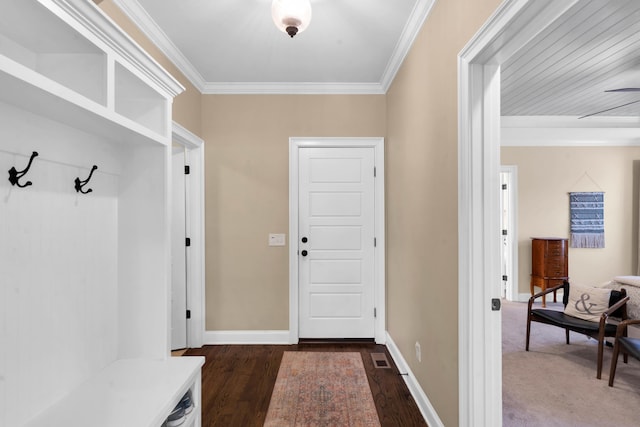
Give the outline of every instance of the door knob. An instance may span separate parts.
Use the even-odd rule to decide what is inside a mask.
[[[307,243],[308,239],[307,237],[302,237],[301,241],[303,242],[301,243]]]
[[[308,253],[307,250],[302,250],[301,253],[302,256],[305,257],[306,257]]]

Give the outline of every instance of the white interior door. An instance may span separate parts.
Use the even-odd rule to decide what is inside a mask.
[[[298,243],[299,299],[299,338],[374,338],[375,331],[374,244],[375,207],[374,203],[375,185],[374,175],[375,157],[374,149],[370,147],[354,148],[308,148],[299,149],[299,239]]]
[[[171,299],[171,350],[187,348],[187,321],[186,314],[187,310],[186,279],[186,214],[185,191],[185,148],[181,146],[172,148],[172,175],[173,179],[172,192],[172,276]]]
[[[517,243],[517,218],[516,195],[516,184],[517,168],[514,166],[501,166],[500,176],[501,194],[500,192],[501,240],[501,264],[502,278],[501,297],[510,301],[514,301],[518,300],[518,279],[517,256],[518,252]]]

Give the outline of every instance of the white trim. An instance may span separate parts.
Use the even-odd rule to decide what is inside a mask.
[[[206,82],[203,77],[157,24],[153,20],[139,3],[135,0],[113,0],[113,2],[144,34],[148,38],[158,47],[161,51],[185,76],[202,94]]]
[[[289,338],[290,332],[285,330],[275,330],[255,331],[246,330],[242,331],[204,331],[204,345],[285,345],[289,344]]]
[[[499,282],[496,278],[500,271],[499,250],[499,225],[498,180],[500,137],[500,65],[527,42],[573,5],[578,0],[562,2],[550,0],[506,0],[460,53],[458,59],[458,95],[459,120],[458,139],[459,290],[458,322],[459,326],[459,423],[461,427],[502,425],[501,319],[500,312],[491,310],[491,298],[499,298]]]
[[[186,218],[186,231],[191,240],[187,262],[187,307],[191,312],[191,318],[187,320],[187,346],[191,348],[198,348],[204,344],[205,317],[205,220],[204,209],[205,205],[204,176],[204,141],[177,123],[173,121],[172,132],[173,141],[185,147],[185,160],[190,167],[190,175],[185,195],[187,199],[186,204],[189,208]]]
[[[501,121],[502,130],[501,145],[518,147],[529,146],[640,146],[640,119],[633,117],[591,117],[584,119],[573,117],[529,116],[502,116]]]
[[[371,94],[385,94],[385,89],[380,83],[351,83],[329,82],[322,83],[314,82],[291,83],[281,82],[241,82],[213,83],[209,82],[204,85],[202,93],[205,94],[303,94],[308,95],[329,94],[333,95],[338,94],[360,94],[364,95]]]
[[[289,229],[290,243],[299,241],[298,218],[298,150],[303,147],[370,147],[374,148],[377,176],[375,186],[375,236],[377,240],[375,251],[375,283],[374,288],[377,313],[375,320],[375,341],[379,344],[385,344],[387,336],[386,331],[386,309],[385,254],[386,242],[385,237],[384,176],[384,138],[379,137],[343,138],[328,138],[324,137],[312,138],[290,137],[289,142]],[[290,334],[289,343],[294,344],[299,342],[298,318],[299,314],[298,271],[298,260],[297,245],[289,244],[289,305],[290,309],[289,322]]]
[[[418,0],[415,5],[409,17],[398,42],[386,67],[381,78],[381,85],[385,94],[393,81],[404,60],[432,9],[436,0]]]
[[[386,346],[400,374],[403,378],[423,417],[429,426],[434,427],[444,427],[444,424],[418,382],[416,378],[402,354],[389,334],[387,332],[387,342]]]

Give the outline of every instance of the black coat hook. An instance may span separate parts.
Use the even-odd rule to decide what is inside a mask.
[[[39,154],[35,151],[33,151],[28,164],[26,168],[19,172],[13,166],[9,171],[9,180],[12,185],[17,185],[18,187],[23,188],[32,185],[32,181],[28,181],[23,184],[21,184],[18,182],[20,178],[22,178],[29,170],[32,164],[33,159]]]
[[[83,187],[89,182],[92,176],[94,171],[98,168],[95,164],[93,166],[88,177],[83,181],[82,182],[78,176],[75,180],[75,187],[76,191],[85,194],[92,192],[92,188],[85,191],[83,191]]]

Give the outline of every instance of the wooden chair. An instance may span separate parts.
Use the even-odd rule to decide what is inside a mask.
[[[526,351],[529,351],[531,322],[539,322],[563,328],[566,332],[566,344],[569,344],[569,331],[580,333],[596,339],[598,343],[597,368],[597,378],[601,379],[603,352],[605,337],[616,337],[616,325],[607,323],[609,317],[615,317],[623,320],[627,319],[626,303],[629,299],[625,289],[612,290],[609,301],[609,307],[601,316],[599,322],[592,322],[568,315],[561,311],[549,309],[532,309],[534,301],[544,295],[563,289],[563,303],[566,308],[569,299],[570,283],[564,280],[564,283],[536,294],[529,299],[528,306],[526,341]]]
[[[619,352],[622,351],[624,363],[628,363],[628,355],[630,355],[639,360],[640,360],[640,338],[633,338],[627,337],[627,325],[640,324],[640,319],[633,319],[631,320],[626,320],[620,323],[617,328],[609,378],[609,386],[612,387],[614,380]]]

